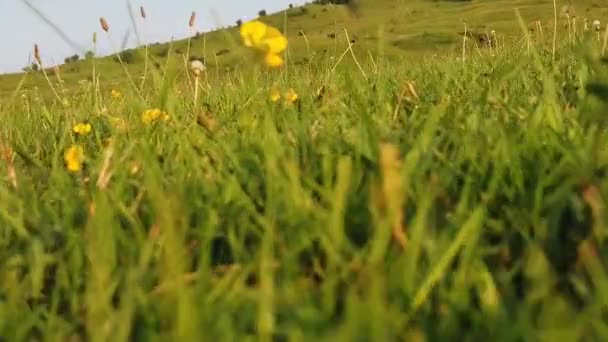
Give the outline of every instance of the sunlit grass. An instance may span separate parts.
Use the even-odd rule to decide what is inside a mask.
[[[210,69],[197,74],[196,91],[187,80],[188,64],[172,58],[141,87],[126,81],[108,85],[96,79],[71,85],[56,99],[39,90],[20,91],[0,108],[0,336],[10,340],[330,340],[351,341],[499,339],[504,340],[606,340],[607,271],[605,197],[608,193],[605,117],[608,74],[595,31],[558,41],[554,60],[551,41],[525,35],[519,44],[500,43],[490,48],[465,44],[464,59],[444,58],[407,63],[370,52],[367,56],[347,41],[337,44],[337,51],[296,66],[287,57],[284,69],[268,69],[258,61],[248,69],[212,79]]]

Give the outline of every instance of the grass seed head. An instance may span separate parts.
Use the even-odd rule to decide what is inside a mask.
[[[38,64],[42,64],[40,53],[39,47],[38,44],[35,44],[34,47],[34,57]]]
[[[201,60],[195,59],[194,59],[190,61],[190,69],[192,73],[196,76],[200,76],[206,69],[206,68],[204,64]]]
[[[189,21],[189,27],[192,28],[194,27],[196,20],[196,12],[193,11],[191,14]]]
[[[100,23],[101,27],[105,32],[109,32],[109,26],[105,18],[101,17],[100,19]]]

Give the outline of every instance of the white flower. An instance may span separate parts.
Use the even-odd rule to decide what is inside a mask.
[[[206,69],[206,68],[203,62],[197,59],[195,59],[190,62],[190,68],[192,72],[193,72],[195,76],[198,76],[203,73]]]

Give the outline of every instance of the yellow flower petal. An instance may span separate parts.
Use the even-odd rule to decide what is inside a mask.
[[[273,88],[270,93],[270,98],[272,102],[278,102],[276,101],[280,100],[281,96],[280,92],[275,88]]]
[[[158,120],[167,121],[169,120],[169,115],[165,112],[157,108],[153,108],[155,109],[149,109],[143,112],[141,116],[142,121],[146,124],[150,124]]]
[[[273,53],[267,53],[265,57],[265,63],[270,67],[278,67],[282,66],[284,62],[282,57],[280,55]]]
[[[284,96],[287,103],[293,103],[298,100],[299,96],[298,95],[293,89],[289,89]]]
[[[75,145],[71,145],[65,152],[64,156],[64,160],[66,164],[67,169],[72,172],[78,172],[82,169],[82,164],[84,161],[84,151],[82,147]]]
[[[265,39],[264,38],[263,44],[264,44],[266,48],[265,49],[266,52],[271,53],[277,54],[282,52],[286,49],[287,45],[287,40],[285,37],[281,36],[280,37],[276,37]]]
[[[128,129],[128,125],[126,121],[122,118],[111,117],[110,120],[111,120],[113,125],[116,129],[121,131],[125,131]]]
[[[282,52],[286,49],[287,45],[287,38],[277,29],[273,27],[269,26],[266,30],[266,34],[261,42],[264,46],[264,50],[269,53],[277,54]]]
[[[283,35],[280,30],[275,27],[271,26],[266,26],[266,30],[265,33],[264,38],[269,38],[282,37]]]
[[[73,127],[73,131],[78,134],[81,135],[85,135],[91,132],[91,125],[88,123],[78,123]]]
[[[244,43],[248,47],[259,47],[261,41],[264,37],[266,33],[267,27],[265,24],[258,20],[254,20],[243,24],[240,28],[240,34]]]

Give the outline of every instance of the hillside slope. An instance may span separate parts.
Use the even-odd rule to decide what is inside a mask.
[[[507,39],[521,37],[521,30],[517,22],[514,9],[519,9],[524,19],[533,27],[538,20],[542,25],[547,38],[552,34],[553,20],[553,2],[549,0],[476,0],[466,1],[400,0],[361,0],[357,14],[353,14],[345,5],[325,5],[311,4],[301,7],[295,7],[260,19],[281,28],[289,38],[289,62],[295,65],[308,61],[312,54],[323,53],[333,56],[341,54],[347,44],[346,33],[355,45],[356,52],[362,56],[381,53],[388,56],[417,58],[437,54],[445,54],[461,49],[463,32],[466,24],[468,32],[478,33],[482,40],[486,33],[495,30],[498,35]],[[239,42],[238,29],[235,22],[235,26],[193,36],[189,49],[187,39],[171,43],[156,43],[149,46],[150,63],[161,67],[169,54],[182,58],[187,53],[206,58],[211,74],[218,75],[219,71],[234,70],[247,66],[249,53]],[[577,16],[580,30],[585,18],[590,22],[608,18],[608,5],[599,0],[579,0],[574,5],[572,1],[558,1],[558,35],[568,35],[565,10],[570,7],[570,15]],[[47,83],[40,73],[31,73],[26,76],[22,74],[0,75],[0,94],[13,91],[21,79],[25,88]],[[59,67],[61,77],[68,85],[91,76],[92,60],[79,60]],[[102,80],[123,80],[124,72],[114,56],[94,59]],[[126,51],[123,56],[129,63],[129,72],[136,76],[144,70],[145,48],[141,47],[135,50]]]

